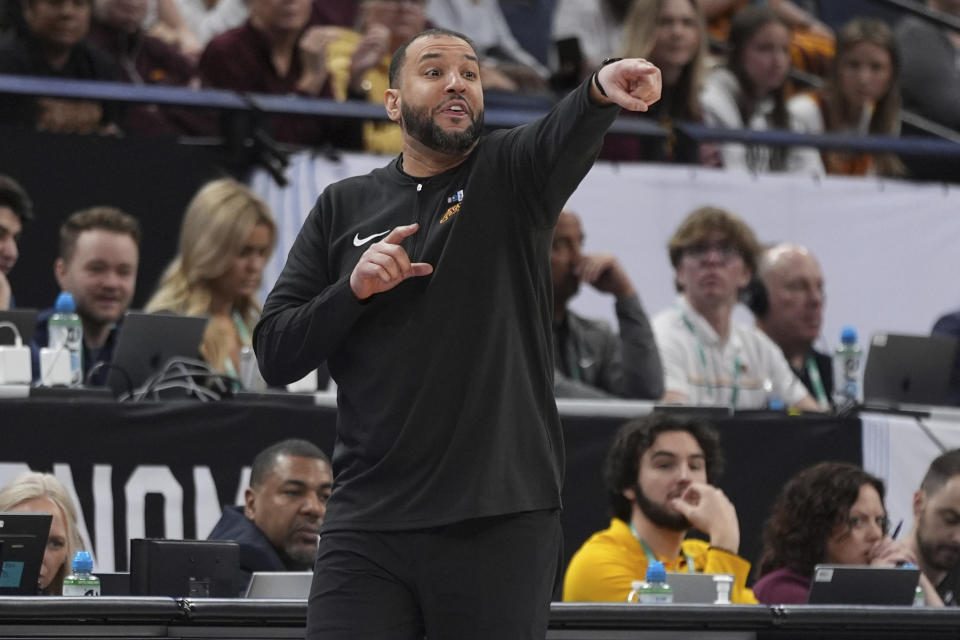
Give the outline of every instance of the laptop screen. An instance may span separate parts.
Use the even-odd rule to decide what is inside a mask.
[[[815,567],[808,598],[808,604],[886,605],[911,606],[913,602],[919,580],[919,570],[915,568],[901,568],[822,564]]]
[[[46,513],[20,512],[2,512],[0,516],[0,595],[36,595],[38,591],[38,579],[53,516]]]
[[[864,404],[896,407],[903,404],[938,405],[945,403],[953,364],[958,342],[953,338],[945,336],[924,336],[889,334],[874,334],[871,342],[864,374]]]

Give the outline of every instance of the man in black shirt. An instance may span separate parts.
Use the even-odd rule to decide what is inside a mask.
[[[562,207],[591,166],[619,106],[641,110],[660,97],[660,71],[642,59],[609,63],[538,121],[482,137],[483,97],[477,53],[465,35],[432,29],[411,39],[394,54],[384,106],[403,131],[402,155],[382,169],[333,184],[324,191],[300,231],[253,336],[263,378],[273,385],[297,380],[325,359],[338,386],[338,425],[333,460],[335,480],[322,531],[308,613],[307,638],[544,638],[558,568],[561,535],[558,515],[564,460],[562,436],[552,388],[550,249],[552,232]]]
[[[954,449],[939,456],[931,464],[913,500],[914,525],[907,539],[907,543],[916,555],[919,567],[935,587],[945,606],[960,606],[960,449]],[[932,601],[928,593],[928,605]]]

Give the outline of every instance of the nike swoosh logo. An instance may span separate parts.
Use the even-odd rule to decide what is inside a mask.
[[[376,238],[385,235],[389,233],[389,230],[382,232],[373,234],[369,236],[362,238],[359,237],[359,234],[355,234],[355,236],[353,240],[353,244],[355,247],[359,247]]]

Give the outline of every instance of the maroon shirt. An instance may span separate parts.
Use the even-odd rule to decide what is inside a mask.
[[[198,67],[201,82],[205,86],[251,93],[286,94],[298,93],[296,87],[303,69],[302,61],[298,51],[294,53],[289,70],[285,75],[280,75],[273,64],[269,44],[265,36],[248,21],[244,25],[224,32],[210,41],[200,59]],[[323,118],[312,116],[274,116],[267,129],[276,141],[309,146],[319,146],[329,143],[342,148],[361,149],[361,129],[359,120],[351,119]],[[329,81],[317,97],[332,98]]]

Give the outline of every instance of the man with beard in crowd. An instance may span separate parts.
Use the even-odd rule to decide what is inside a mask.
[[[714,485],[722,470],[723,461],[717,432],[707,424],[692,419],[653,414],[645,418],[628,422],[620,428],[608,453],[603,474],[613,517],[609,528],[592,535],[572,557],[564,579],[563,600],[574,602],[625,602],[633,581],[644,579],[649,561],[662,561],[667,571],[731,574],[735,577],[730,599],[735,603],[755,603],[756,599],[745,583],[751,564],[738,555],[740,532],[736,510],[724,493]],[[684,538],[691,528],[704,533],[709,541]]]
[[[561,553],[560,492],[564,463],[562,432],[552,390],[550,246],[561,208],[595,161],[606,132],[622,107],[641,111],[660,97],[660,71],[643,59],[612,60],[536,122],[481,137],[484,103],[477,50],[464,35],[439,28],[418,34],[394,53],[385,100],[386,113],[403,128],[403,153],[385,167],[328,186],[302,227],[255,331],[254,344],[264,378],[273,385],[297,380],[326,360],[338,388],[337,438],[334,450],[335,483],[322,531],[307,616],[307,638],[544,638]]]
[[[945,606],[960,606],[960,449],[955,449],[942,454],[932,462],[913,500],[914,524],[907,541],[917,558],[920,568],[937,590]]]

